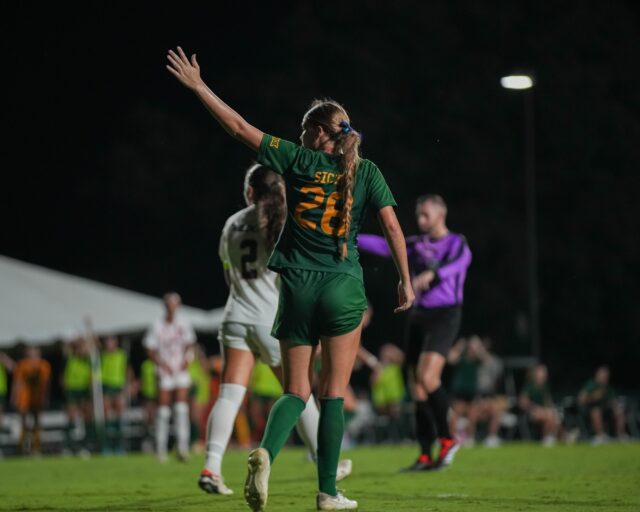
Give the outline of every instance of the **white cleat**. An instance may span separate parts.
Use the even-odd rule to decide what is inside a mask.
[[[488,448],[496,448],[501,446],[502,442],[499,436],[492,434],[487,437],[484,441],[484,446]]]
[[[337,482],[341,481],[348,477],[352,472],[352,468],[353,464],[351,459],[344,459],[339,461],[337,468],[336,481]]]
[[[248,474],[245,482],[244,495],[246,501],[253,512],[261,512],[265,510],[268,496],[268,482],[270,471],[270,463],[268,451],[263,448],[258,448],[250,451],[248,462]]]
[[[232,495],[233,491],[224,484],[224,481],[222,476],[214,474],[206,469],[203,469],[198,480],[198,486],[204,491],[209,494]]]
[[[317,510],[355,510],[359,507],[357,501],[348,499],[343,494],[339,493],[335,496],[319,492],[317,496]]]
[[[600,434],[598,435],[594,435],[591,441],[591,445],[593,446],[597,446],[609,443],[610,440],[608,435],[604,434]]]

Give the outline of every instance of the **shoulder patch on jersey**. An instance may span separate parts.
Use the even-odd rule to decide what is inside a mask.
[[[270,142],[269,145],[271,147],[276,148],[274,149],[279,149],[279,146],[281,139],[277,137],[272,137]]]

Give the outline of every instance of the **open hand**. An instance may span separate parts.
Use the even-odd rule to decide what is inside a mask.
[[[398,299],[399,305],[394,311],[394,313],[397,313],[405,311],[411,308],[415,299],[415,295],[413,291],[412,287],[410,283],[405,283],[401,281],[398,285]]]
[[[200,67],[196,59],[196,54],[192,54],[190,61],[180,46],[177,46],[177,53],[170,49],[167,56],[169,63],[166,67],[184,86],[192,90],[204,83],[200,76]]]

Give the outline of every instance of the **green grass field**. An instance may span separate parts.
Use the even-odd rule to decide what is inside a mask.
[[[416,449],[409,447],[384,447],[355,449],[344,453],[354,461],[354,474],[341,484],[349,497],[359,500],[361,511],[468,511],[473,512],[496,511],[640,511],[640,443],[595,447],[580,445],[546,448],[524,444],[514,444],[493,450],[478,448],[461,450],[451,468],[440,473],[398,474],[396,469],[412,461]],[[5,511],[248,511],[242,497],[246,455],[245,451],[230,451],[225,460],[226,483],[237,493],[231,497],[205,495],[197,488],[196,481],[202,458],[197,456],[184,465],[174,461],[159,466],[151,456],[97,457],[87,460],[72,458],[6,459],[0,461],[0,510]],[[315,511],[315,469],[300,449],[287,449],[278,458],[272,471],[268,511]]]

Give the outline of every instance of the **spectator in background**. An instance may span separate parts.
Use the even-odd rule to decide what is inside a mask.
[[[625,429],[625,420],[623,408],[620,403],[616,398],[615,391],[609,383],[610,379],[610,372],[609,367],[604,365],[597,368],[594,378],[588,380],[583,386],[578,396],[578,405],[588,414],[594,434],[591,444],[598,445],[608,442],[609,438],[604,425],[604,419],[609,418],[613,420],[614,431],[618,439],[625,440],[628,438]]]
[[[204,447],[204,436],[202,435],[206,429],[206,414],[208,414],[207,406],[210,399],[210,389],[209,362],[200,343],[194,345],[194,357],[189,366],[189,372],[191,379],[190,399],[191,427],[190,438],[192,446],[199,452],[203,451]]]
[[[452,392],[454,396],[452,407],[453,413],[450,418],[452,431],[456,432],[458,419],[462,416],[466,417],[467,421],[464,432],[464,445],[471,446],[475,445],[477,423],[487,421],[489,433],[484,444],[489,447],[494,447],[500,445],[500,440],[498,436],[499,423],[502,411],[490,397],[483,397],[480,388],[480,378],[482,369],[491,365],[493,357],[488,351],[479,336],[475,335],[466,340],[462,337],[449,352],[448,363],[455,365],[452,382]]]
[[[548,371],[546,365],[540,364],[531,369],[528,379],[519,397],[519,406],[527,415],[530,421],[541,426],[543,435],[542,442],[544,446],[554,446],[561,429],[559,416],[554,406],[548,384]]]
[[[165,314],[150,327],[143,342],[148,351],[149,357],[156,363],[159,380],[159,404],[156,416],[156,448],[158,461],[166,462],[167,456],[171,410],[170,406],[173,401],[175,426],[177,435],[177,453],[179,461],[186,461],[189,453],[190,422],[189,417],[189,390],[191,386],[191,380],[188,370],[189,361],[192,357],[192,347],[196,340],[195,333],[187,321],[177,313],[181,303],[181,297],[175,292],[168,292],[163,298]]]
[[[156,365],[152,359],[148,358],[143,361],[140,371],[140,389],[145,415],[145,435],[142,444],[142,448],[144,452],[149,452],[153,450],[150,445],[154,437],[154,429],[157,404],[157,394],[158,396]]]
[[[7,401],[8,383],[7,372],[12,372],[15,366],[15,362],[4,352],[0,352],[0,434],[3,430],[3,416]],[[3,454],[0,450],[0,456]]]
[[[85,455],[89,454],[88,445],[89,439],[94,432],[91,405],[91,386],[92,372],[88,346],[84,338],[77,338],[63,345],[63,352],[66,360],[62,378],[62,385],[64,392],[67,417],[67,425],[65,431],[65,450]]]
[[[478,416],[478,421],[486,421],[488,425],[488,434],[483,443],[487,447],[492,448],[500,446],[501,442],[499,435],[499,430],[501,425],[501,421],[509,407],[509,401],[505,395],[498,393],[499,387],[499,383],[503,375],[504,365],[500,358],[491,352],[491,340],[483,337],[482,342],[486,354],[478,371],[478,390],[481,398],[478,404],[479,409]]]
[[[106,428],[106,445],[103,449],[107,452],[114,451],[121,454],[124,450],[122,431],[122,420],[124,408],[125,396],[124,390],[128,374],[128,366],[127,355],[123,349],[119,347],[117,337],[109,336],[103,340],[103,349],[101,355],[101,372]]]
[[[481,340],[486,354],[478,371],[478,388],[482,397],[491,397],[498,394],[499,383],[503,375],[504,369],[504,365],[501,359],[492,352],[492,342],[490,338],[486,337]]]
[[[23,453],[41,453],[41,437],[40,414],[48,399],[51,374],[51,366],[46,360],[42,359],[40,349],[34,346],[27,346],[25,350],[25,357],[16,364],[13,375],[12,402],[21,415],[21,425],[20,448]],[[31,428],[29,428],[29,415],[32,419]]]
[[[478,336],[472,336],[468,341],[463,338],[459,339],[448,353],[448,363],[455,366],[452,378],[451,390],[453,395],[452,408],[452,414],[450,415],[451,429],[454,433],[458,432],[458,420],[462,417],[467,418],[466,427],[461,436],[461,440],[465,446],[474,446],[475,440],[479,396],[478,387],[478,370],[481,364],[482,350]]]
[[[371,376],[372,401],[379,415],[389,418],[388,437],[391,441],[401,441],[404,436],[404,429],[402,413],[406,392],[403,374],[404,352],[394,344],[388,343],[381,346],[379,359]]]

